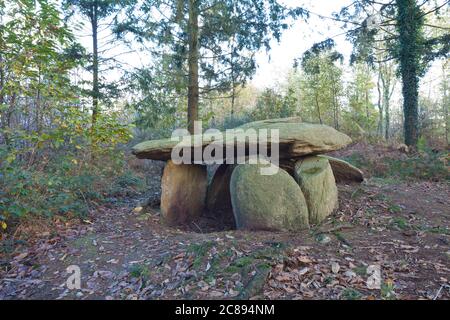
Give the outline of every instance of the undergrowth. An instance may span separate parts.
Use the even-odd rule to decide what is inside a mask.
[[[28,167],[16,161],[0,169],[0,229],[4,232],[23,221],[35,218],[51,218],[58,215],[63,218],[86,217],[90,208],[107,203],[114,203],[121,199],[133,197],[144,191],[145,187],[145,180],[128,168],[122,156],[117,156],[116,159],[104,158],[92,161],[78,162],[72,157],[59,156],[55,158],[44,167],[37,165]]]
[[[445,151],[438,151],[426,149],[410,154],[394,154],[388,153],[375,156],[369,153],[355,152],[350,156],[345,159],[352,164],[365,170],[371,176],[379,178],[398,178],[404,180],[415,180],[445,181],[450,182],[449,159],[449,153]]]

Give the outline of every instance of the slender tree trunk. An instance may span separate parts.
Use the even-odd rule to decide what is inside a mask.
[[[406,145],[415,147],[417,145],[419,133],[418,130],[418,91],[419,75],[417,63],[417,58],[420,54],[419,44],[417,42],[417,37],[420,32],[420,21],[417,13],[420,12],[416,0],[396,0],[398,10],[397,19],[397,26],[399,33],[399,59],[400,71],[402,82],[403,105],[404,121],[404,136]]]
[[[37,91],[35,104],[36,114],[36,130],[38,134],[41,134],[42,130],[43,123],[43,117],[41,107],[41,88],[40,90],[41,84],[41,69],[39,66],[38,71],[38,86]]]
[[[390,97],[389,88],[390,86],[388,81],[388,84],[384,86],[383,91],[383,103],[385,111],[385,139],[388,140],[390,135]]]
[[[199,29],[198,20],[198,6],[197,0],[189,0],[189,10],[188,33],[189,48],[188,63],[188,103],[188,129],[192,134],[194,131],[194,121],[198,121],[199,89],[199,54],[198,33]]]
[[[235,97],[236,95],[234,83],[233,84],[232,90],[231,105],[231,116],[233,119],[235,111],[235,109],[234,111],[235,105]]]
[[[94,128],[97,121],[98,116],[99,112],[99,72],[98,49],[98,11],[97,5],[94,4],[92,10],[91,22],[92,28],[93,52],[93,85],[92,96],[93,100],[92,113],[92,128]]]
[[[320,124],[324,124],[323,123],[321,116],[320,108],[318,100],[318,94],[316,90],[315,93],[315,100],[317,112]]]
[[[234,39],[233,37],[230,52],[230,61],[231,73],[232,87],[231,106],[231,115],[232,119],[234,117],[235,109],[236,88],[235,79],[235,71],[234,67],[235,67],[233,60],[234,43]]]
[[[390,100],[394,92],[395,87],[396,83],[395,78],[393,78],[393,64],[380,64],[379,69],[380,70],[379,74],[379,78],[381,81],[381,91],[379,88],[379,95],[381,94],[380,98],[382,99],[382,109],[379,111],[385,113],[384,122],[384,136],[385,140],[389,140],[390,136]],[[380,133],[383,135],[383,132]]]
[[[390,76],[388,73],[387,66],[385,70],[380,69],[380,79],[382,83],[382,103],[385,113],[385,130],[384,134],[385,140],[389,139],[390,117],[389,103],[390,97],[389,90],[390,92]],[[379,68],[382,68],[381,64]]]
[[[3,62],[3,57],[1,51],[0,53],[0,105],[3,105],[5,102],[4,88],[5,86],[5,72]],[[2,107],[0,110],[0,129],[5,129],[6,123],[5,125],[5,120],[6,112],[2,111],[3,109]],[[7,135],[4,131],[3,134],[3,138],[5,141],[5,143],[8,147],[7,142]],[[0,47],[4,48],[3,44],[2,37],[0,37]],[[3,23],[3,19],[1,15],[0,16],[0,23]]]
[[[443,113],[444,119],[445,137],[446,145],[449,146],[449,100],[450,100],[448,96],[448,83],[444,67],[443,70],[444,81],[443,86]]]
[[[5,79],[4,70],[2,65],[3,59],[0,54],[0,106],[2,106],[5,102],[4,93],[4,89]],[[4,129],[5,127],[5,118],[6,112],[3,112],[2,109],[4,108],[0,109],[0,129]],[[7,134],[3,133],[5,141],[6,144],[6,135]]]
[[[382,73],[381,69],[381,65],[379,65],[377,84],[378,98],[378,99],[377,103],[379,112],[378,129],[377,127],[378,135],[381,137],[383,137],[383,118],[384,120],[383,111],[381,86],[380,82],[381,78],[381,73]]]
[[[0,104],[3,104],[4,102],[4,94],[5,78],[4,69],[2,65],[3,65],[3,59],[1,55],[0,56]]]
[[[3,137],[8,150],[10,150],[11,146],[9,134],[7,130],[5,129],[8,129],[8,119],[10,118],[9,113],[9,109],[3,109],[5,110],[0,112],[0,129],[2,129],[3,133]],[[3,58],[0,53],[0,105],[2,105],[6,104],[5,93],[4,95],[5,85],[5,70],[3,66]],[[0,20],[1,22],[1,18],[0,16]]]
[[[449,110],[448,103],[444,106],[445,114],[444,112],[445,120],[445,136],[447,147],[450,145],[449,142],[449,115],[448,108]]]
[[[331,75],[332,80],[331,85],[332,85],[333,101],[333,112],[334,124],[334,128],[337,130],[339,130],[339,107],[337,97],[337,91],[335,81],[333,75]]]
[[[8,150],[9,152],[12,148],[12,141],[10,132],[12,119],[13,114],[16,102],[16,93],[13,93],[11,96],[8,108],[7,108],[4,121],[3,128],[5,130],[4,133],[5,142]]]
[[[366,118],[368,122],[370,116],[369,111],[369,91],[366,87],[365,92],[365,104]]]

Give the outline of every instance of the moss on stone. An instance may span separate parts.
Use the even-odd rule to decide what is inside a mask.
[[[301,190],[294,180],[286,171],[279,169],[277,173],[273,175],[262,175],[261,170],[265,165],[242,164],[237,166],[233,172],[231,179],[230,187],[233,209],[237,226],[240,229],[263,230],[298,230],[307,228],[309,226],[308,219],[308,211],[305,199]]]
[[[309,222],[312,224],[317,224],[321,222],[337,208],[338,202],[338,192],[331,167],[327,159],[322,157],[310,156],[297,161],[295,168],[295,178],[300,186],[305,196],[306,201],[308,205],[309,215]]]

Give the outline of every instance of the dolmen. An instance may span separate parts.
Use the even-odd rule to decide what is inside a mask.
[[[364,180],[362,171],[348,163],[324,154],[346,147],[352,141],[349,137],[329,126],[302,122],[300,118],[274,119],[252,122],[224,132],[210,130],[191,135],[185,131],[167,139],[146,141],[134,146],[132,153],[138,158],[167,161],[161,183],[161,214],[163,222],[170,226],[186,224],[198,218],[206,211],[215,214],[223,214],[227,212],[233,215],[237,229],[281,231],[299,231],[321,222],[338,207],[338,190],[335,182],[360,182]],[[207,167],[213,165],[217,168],[208,180]]]

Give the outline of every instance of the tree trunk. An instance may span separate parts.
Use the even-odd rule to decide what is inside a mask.
[[[444,72],[443,94],[443,113],[444,119],[445,133],[445,137],[446,145],[449,146],[449,106],[448,87],[447,79],[446,77],[445,70],[443,70]]]
[[[92,28],[93,50],[93,85],[92,96],[93,100],[92,113],[92,129],[94,128],[97,121],[99,110],[99,78],[98,79],[99,73],[98,50],[98,14],[97,9],[98,11],[97,5],[94,4],[92,10],[91,22]]]
[[[324,124],[323,123],[321,116],[320,108],[318,100],[318,94],[316,90],[315,95],[315,99],[317,111],[320,124]]]
[[[3,59],[0,54],[0,106],[2,106],[5,102],[4,93],[4,86],[5,82],[4,78]],[[6,119],[5,121],[6,112],[2,112],[3,107],[0,110],[0,129],[4,130],[6,126]],[[4,139],[5,141],[5,145],[7,142],[7,135],[4,131],[3,133]]]
[[[231,103],[231,116],[233,119],[234,115],[235,109],[234,111],[235,105],[236,90],[233,82],[232,92]]]
[[[9,132],[9,125],[11,114],[11,107],[1,106],[6,108],[2,112],[2,108],[0,108],[0,129],[2,129],[3,137],[8,150],[12,149],[11,148],[11,142]],[[6,104],[5,89],[5,82],[6,74],[3,64],[3,58],[0,53],[0,106]],[[1,16],[0,19],[1,22]]]
[[[384,134],[385,140],[389,140],[390,118],[390,112],[389,108],[390,100],[390,83],[391,81],[390,76],[390,72],[388,75],[388,68],[387,65],[385,70],[380,69],[380,79],[382,83],[382,103],[385,113],[385,130]],[[384,67],[380,65],[380,68]]]
[[[393,64],[387,63],[383,63],[379,65],[379,80],[381,80],[381,88],[379,88],[379,97],[381,101],[382,108],[380,110],[381,114],[383,111],[385,115],[384,120],[384,136],[385,140],[389,140],[390,134],[390,100],[393,94],[395,89],[396,81],[394,77]],[[383,120],[381,116],[380,115],[380,120]],[[381,134],[383,137],[383,130]],[[381,123],[381,129],[383,126]]]
[[[381,67],[382,66],[379,66],[377,83],[378,99],[377,103],[379,112],[378,129],[377,127],[378,134],[381,138],[383,135],[383,118],[384,118],[383,114],[382,95],[380,82],[381,78],[381,72],[382,74]]]
[[[418,80],[417,76],[416,67],[411,65],[412,66],[403,66],[401,73],[403,83],[402,85],[403,101],[404,123],[404,128],[405,144],[409,146],[416,146],[418,139]]]
[[[232,87],[231,106],[231,118],[233,118],[234,117],[235,109],[236,88],[235,77],[235,71],[234,67],[235,67],[233,60],[234,43],[234,39],[233,37],[230,51],[230,59],[231,75]]]
[[[337,90],[335,85],[335,81],[333,76],[331,73],[331,80],[332,78],[331,86],[332,84],[333,104],[333,112],[334,128],[337,130],[339,130],[339,108],[337,96]]]
[[[390,128],[390,99],[389,86],[390,88],[389,81],[387,85],[383,87],[383,103],[385,111],[385,139],[388,140],[389,138],[390,132],[389,134]]]
[[[415,0],[396,0],[398,10],[397,19],[397,26],[399,33],[399,58],[400,72],[402,80],[403,108],[404,118],[404,136],[406,145],[415,147],[417,145],[419,133],[418,130],[418,89],[419,75],[417,63],[417,58],[420,54],[420,50],[417,37],[420,32],[420,23],[416,14],[420,11]]]
[[[4,132],[4,137],[8,152],[9,150],[10,152],[12,148],[11,129],[11,125],[12,117],[14,110],[16,102],[16,97],[18,96],[14,92],[11,96],[7,110],[5,115],[1,115],[5,117],[3,126]]]
[[[369,121],[370,114],[369,113],[369,91],[366,87],[365,92],[365,106],[366,116],[366,120]]]
[[[199,28],[198,21],[198,6],[197,0],[189,0],[189,10],[188,33],[189,48],[188,63],[188,103],[188,129],[190,133],[194,133],[194,121],[198,120],[199,91],[199,58],[198,35]]]
[[[38,134],[41,134],[42,130],[43,122],[43,116],[41,108],[41,81],[41,69],[42,68],[38,67],[38,84],[36,97],[35,102],[35,107],[36,117],[35,122],[36,120],[36,130]]]

